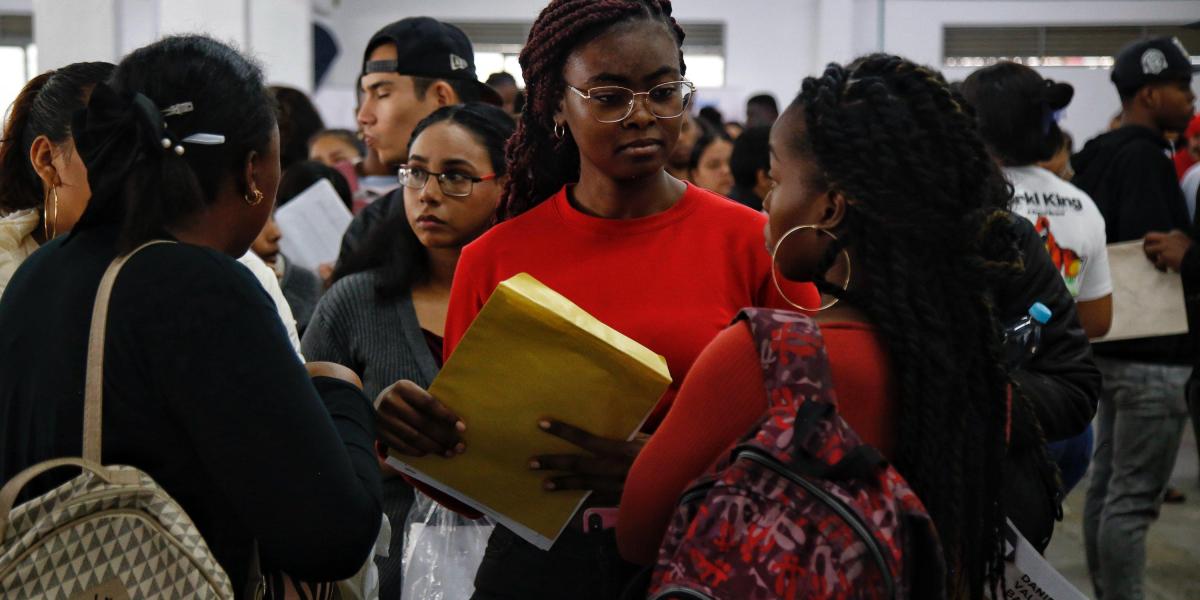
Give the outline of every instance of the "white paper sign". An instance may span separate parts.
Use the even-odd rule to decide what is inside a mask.
[[[1050,565],[1044,558],[1017,530],[1010,520],[1006,524],[1006,566],[1005,573],[1006,591],[1004,596],[1005,600],[1089,600],[1077,589]]]
[[[329,180],[322,178],[275,212],[275,219],[282,236],[279,243],[282,254],[297,266],[316,272],[320,264],[333,264],[337,260],[343,234],[353,218]]]
[[[1110,244],[1108,248],[1108,255],[1113,284],[1113,313],[1111,329],[1107,335],[1094,341],[1109,341],[1157,337],[1187,333],[1188,327],[1182,281],[1179,273],[1158,271],[1145,255],[1142,240]]]

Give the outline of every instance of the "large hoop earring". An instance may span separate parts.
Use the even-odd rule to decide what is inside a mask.
[[[57,194],[56,187],[51,187],[44,200],[43,215],[43,231],[45,239],[48,242],[56,237],[57,233],[57,217],[59,200]],[[53,197],[52,208],[52,212],[50,198]]]
[[[250,206],[256,206],[262,202],[264,198],[264,194],[258,189],[254,189],[249,193],[244,195],[244,199],[246,203]],[[250,198],[253,196],[253,199]]]
[[[778,268],[776,260],[777,255],[784,241],[791,235],[799,231],[814,230],[829,236],[836,242],[838,239],[836,235],[826,229],[821,228],[815,225],[800,225],[788,230],[776,243],[771,255],[771,274],[773,282],[779,294],[787,303],[801,311],[810,312],[818,312],[834,306],[840,299],[836,297],[824,304],[814,308],[800,305],[789,298],[783,290],[778,277]],[[848,286],[851,276],[851,266],[850,257],[846,249],[842,247],[841,251],[846,261],[846,277],[841,287],[844,291]]]
[[[553,131],[555,138],[560,140],[565,137],[566,131],[565,124],[555,122]]]

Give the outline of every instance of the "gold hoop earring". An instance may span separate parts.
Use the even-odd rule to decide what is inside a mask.
[[[244,195],[244,199],[246,203],[250,206],[256,206],[262,202],[264,198],[264,194],[260,190],[254,189],[249,193]],[[251,196],[254,196],[252,201]]]
[[[51,187],[44,200],[43,213],[43,231],[45,239],[48,242],[56,237],[57,233],[57,217],[59,200],[57,194],[56,187]],[[51,197],[53,198],[52,209],[50,201]]]
[[[556,122],[553,127],[553,131],[555,138],[560,140],[564,138],[566,133],[566,129],[564,124]]]
[[[782,298],[793,307],[806,312],[818,312],[834,306],[840,299],[836,297],[824,304],[815,308],[801,306],[789,298],[783,290],[778,278],[778,269],[776,258],[783,243],[790,235],[799,231],[812,230],[829,235],[835,242],[839,239],[832,232],[814,225],[800,225],[788,230],[776,243],[771,255],[771,274],[774,285]],[[850,257],[846,249],[842,248],[841,252],[846,260],[846,275],[845,280],[841,286],[843,290],[847,289],[851,276],[851,266]]]

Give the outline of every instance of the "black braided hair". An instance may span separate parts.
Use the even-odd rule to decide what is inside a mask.
[[[506,152],[510,175],[500,210],[500,218],[511,218],[531,208],[555,193],[565,184],[579,179],[579,150],[569,134],[559,141],[553,135],[553,118],[566,87],[561,73],[567,57],[574,49],[596,37],[615,24],[638,19],[657,20],[667,26],[681,48],[685,33],[671,16],[672,6],[670,0],[553,0],[540,14],[532,27],[529,38],[519,58],[526,87],[526,105],[515,134],[509,141]],[[680,73],[685,71],[681,49],[680,54]]]
[[[874,54],[846,66],[830,64],[821,77],[808,77],[788,112],[802,113],[808,134],[795,137],[794,150],[816,161],[827,189],[840,191],[848,198],[845,218],[818,271],[823,273],[847,244],[855,246],[855,270],[862,273],[861,287],[846,293],[817,277],[817,286],[862,309],[881,333],[891,360],[899,402],[895,464],[917,492],[934,518],[950,569],[947,585],[952,597],[981,598],[988,591],[996,598],[1002,588],[1004,511],[1001,502],[1008,377],[1000,362],[1000,333],[994,317],[989,281],[1022,268],[1007,206],[1012,191],[976,133],[972,117],[937,72],[895,56]]]

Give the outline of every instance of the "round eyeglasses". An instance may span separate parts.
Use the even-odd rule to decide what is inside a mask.
[[[469,196],[473,191],[473,186],[477,183],[496,179],[495,173],[477,177],[461,173],[450,172],[436,173],[417,167],[401,167],[398,172],[399,180],[402,185],[410,189],[423,190],[432,176],[437,180],[442,193],[449,196],[462,197]]]
[[[635,92],[630,89],[618,86],[604,86],[591,88],[585,91],[570,85],[566,86],[585,100],[591,116],[601,123],[614,123],[622,121],[632,114],[634,104],[638,96],[645,96],[648,109],[655,117],[667,119],[679,117],[687,110],[695,91],[694,83],[682,80],[663,83],[655,86],[644,92]]]

